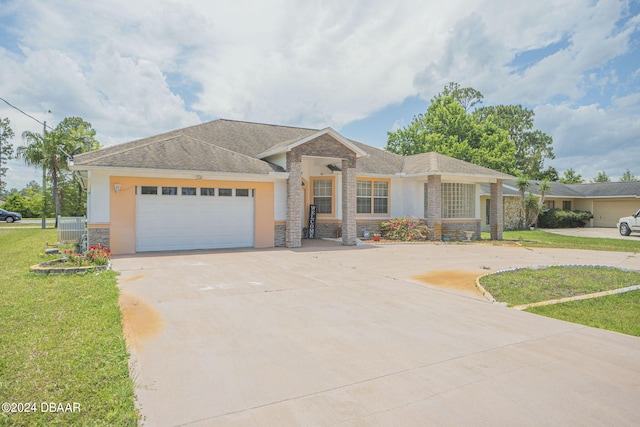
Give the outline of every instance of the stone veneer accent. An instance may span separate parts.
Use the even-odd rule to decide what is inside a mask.
[[[461,222],[457,221],[453,222],[444,221],[442,224],[442,239],[445,240],[449,239],[451,240],[462,241],[466,240],[466,235],[465,231],[474,231],[474,233],[470,240],[476,240],[480,239],[481,227],[480,221]]]
[[[442,240],[442,226],[441,209],[442,191],[441,176],[437,175],[431,175],[428,177],[427,188],[427,196],[428,200],[427,207],[427,226],[431,231],[430,235],[432,240]]]
[[[504,223],[504,230],[518,230],[521,216],[521,204],[520,197],[503,197]]]
[[[343,183],[342,192],[342,217],[343,245],[356,245],[356,223],[355,219],[356,213],[356,153],[328,134],[325,134],[296,147],[287,152],[286,158],[289,175],[287,186],[286,246],[293,248],[301,246],[302,228],[301,218],[302,201],[303,193],[301,188],[302,176],[302,156],[340,158],[342,159],[342,179]],[[315,232],[319,231],[318,224]]]
[[[490,206],[490,231],[492,240],[503,240],[503,224],[504,220],[503,215],[503,191],[502,180],[497,180],[498,182],[490,184],[491,201]]]
[[[374,233],[380,233],[379,224],[385,220],[380,220],[378,221],[365,221],[357,222],[357,236],[361,239],[364,235],[364,231],[368,231],[372,237]]]
[[[286,225],[282,224],[276,224],[274,227],[274,246],[277,247],[285,247],[286,245]]]
[[[356,217],[356,177],[355,158],[342,160],[342,241],[343,245],[356,245],[357,232]]]
[[[289,177],[287,183],[287,205],[286,228],[286,247],[292,248],[296,248],[301,246],[302,223],[301,219],[302,211],[303,192],[301,187],[302,177],[302,166],[301,157],[292,151],[287,153],[287,165],[289,173]]]
[[[110,228],[88,228],[87,235],[88,246],[91,246],[99,244],[108,248],[110,247]]]

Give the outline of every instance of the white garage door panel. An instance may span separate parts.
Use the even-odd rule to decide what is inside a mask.
[[[638,201],[598,201],[594,202],[594,218],[593,223],[595,227],[615,227],[619,218],[632,215],[640,208],[640,200]]]
[[[204,249],[248,247],[254,247],[254,197],[185,196],[138,195],[136,201],[136,251]]]

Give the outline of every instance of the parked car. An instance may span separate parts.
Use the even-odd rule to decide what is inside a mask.
[[[7,223],[11,223],[15,221],[20,221],[22,218],[20,214],[19,213],[11,212],[1,209],[0,210],[0,221],[6,221]]]
[[[640,210],[631,216],[620,218],[617,224],[618,229],[621,235],[628,236],[634,231],[640,232]]]

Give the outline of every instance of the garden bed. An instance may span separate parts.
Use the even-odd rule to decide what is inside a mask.
[[[62,258],[45,262],[30,267],[30,271],[42,274],[73,274],[97,271],[110,269],[110,262],[105,265],[94,265],[80,266],[71,264],[67,258]]]

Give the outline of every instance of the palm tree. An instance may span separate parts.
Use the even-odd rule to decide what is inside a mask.
[[[529,181],[525,175],[519,175],[516,182],[516,186],[520,192],[521,202],[521,229],[524,229],[526,225],[526,201],[525,194],[529,186]]]
[[[537,226],[538,218],[543,208],[545,199],[545,193],[551,189],[551,186],[548,179],[544,179],[539,183],[538,188],[538,193],[540,197],[539,206],[535,221],[535,222]]]
[[[72,151],[71,143],[72,141],[68,136],[61,132],[55,130],[50,132],[45,130],[43,135],[28,131],[23,132],[22,139],[29,145],[17,147],[17,157],[23,159],[27,165],[38,166],[43,167],[48,173],[51,179],[56,218],[54,227],[58,228],[58,217],[60,213],[60,206],[58,188],[58,183],[62,170],[67,169],[67,160],[64,153]]]

